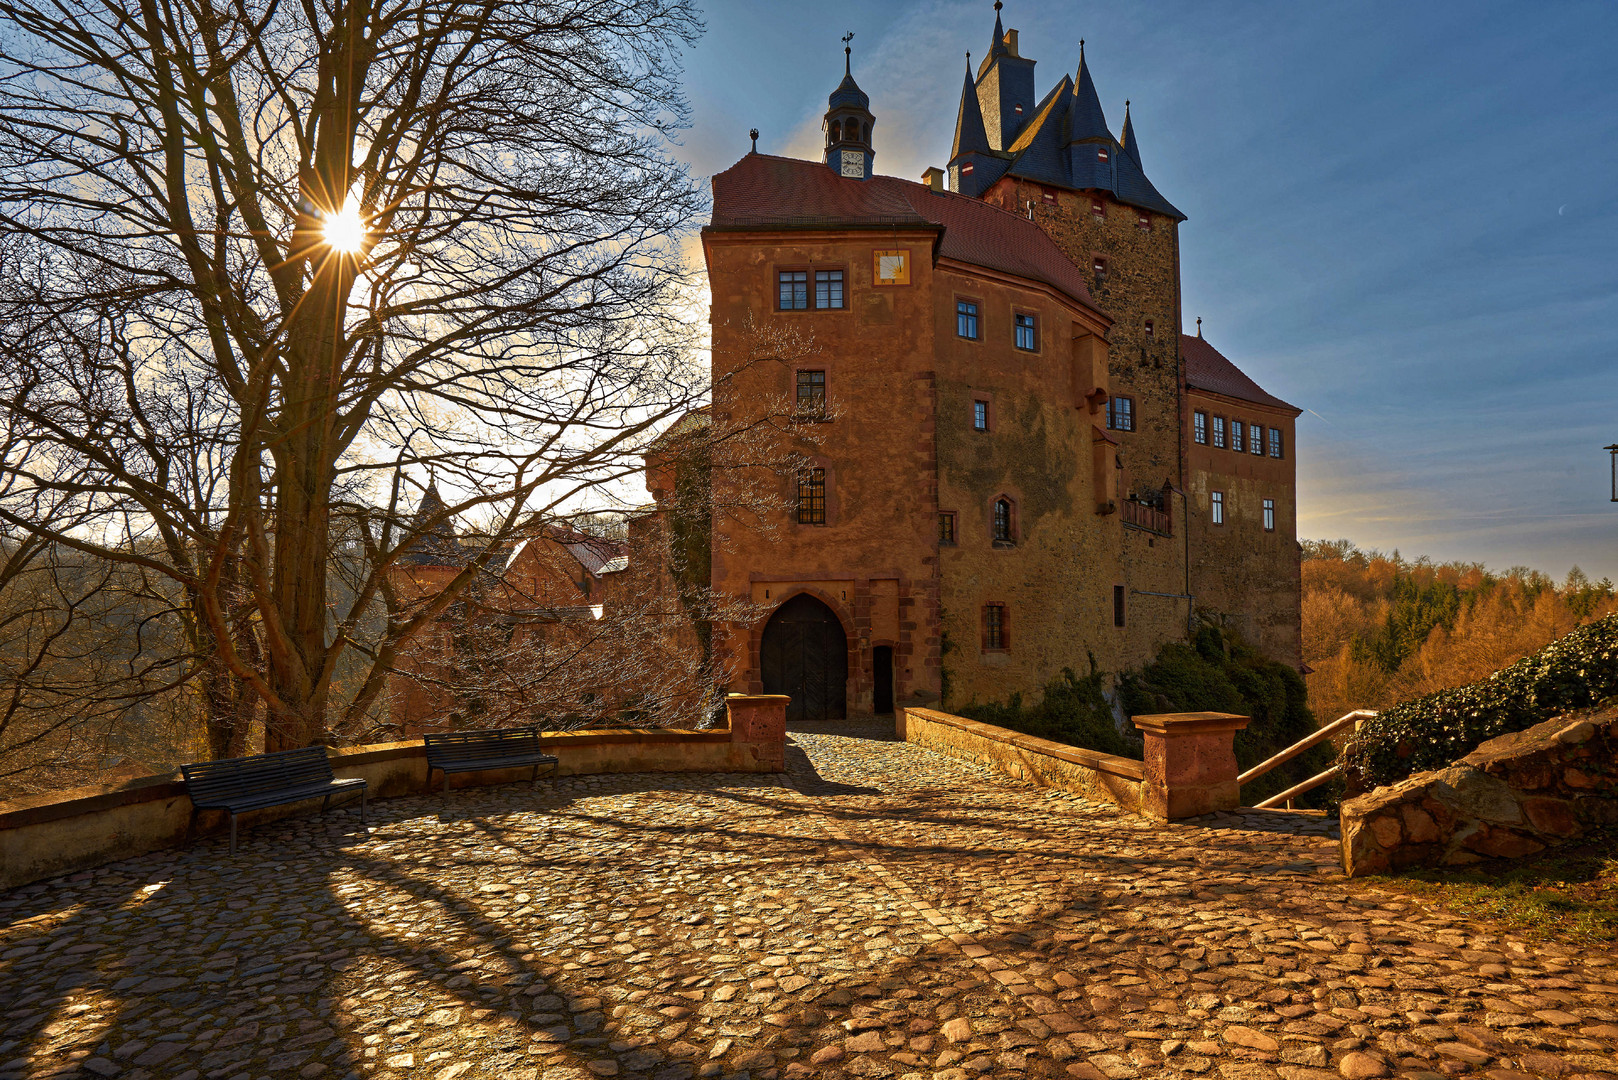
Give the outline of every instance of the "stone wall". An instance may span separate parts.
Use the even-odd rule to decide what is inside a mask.
[[[1611,709],[1592,714],[1567,716],[1488,741],[1449,768],[1418,774],[1348,801],[1342,808],[1342,843],[1344,870],[1351,876],[1385,873],[1415,866],[1460,866],[1492,858],[1520,858],[1578,839],[1595,825],[1618,823],[1618,714]]]
[[[0,890],[185,843],[191,838],[228,830],[228,816],[221,811],[194,812],[183,782],[171,775],[139,778],[117,787],[89,788],[0,802]],[[729,727],[710,731],[605,729],[570,733],[543,733],[544,749],[559,759],[559,775],[636,772],[776,772],[784,770],[784,699],[775,697],[731,698]],[[365,777],[369,800],[441,791],[444,777],[435,771],[430,788],[424,748],[420,740],[329,750],[334,774],[340,778]],[[318,799],[243,814],[238,820],[250,859],[250,829],[255,825],[319,809]],[[531,767],[452,775],[450,789],[527,781]]]
[[[1039,787],[1052,787],[1098,801],[1112,803],[1132,813],[1142,812],[1144,764],[1140,761],[1077,748],[933,710],[914,708],[899,710],[895,730],[900,738],[938,753],[974,763]]]

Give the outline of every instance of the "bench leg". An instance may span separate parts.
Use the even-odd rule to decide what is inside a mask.
[[[229,852],[232,857],[236,854],[237,834],[237,814],[232,810],[230,818],[230,840]]]

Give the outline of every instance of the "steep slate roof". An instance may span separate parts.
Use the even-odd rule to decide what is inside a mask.
[[[1091,299],[1083,275],[1041,228],[1026,219],[969,197],[892,177],[874,176],[867,180],[844,178],[822,163],[751,153],[713,179],[713,218],[706,231],[907,226],[938,231],[936,256],[991,269],[1049,285],[1092,310],[1101,311]]]
[[[1005,154],[995,156],[1006,163],[991,175],[985,172],[975,178],[977,191],[983,191],[1005,173],[1048,185],[1079,190],[1103,190],[1112,193],[1120,202],[1185,220],[1185,216],[1154,188],[1142,169],[1133,124],[1126,112],[1123,143],[1112,137],[1081,49],[1081,60],[1076,79],[1066,76],[1044,97]],[[976,91],[969,85],[963,92],[962,113],[968,108],[968,99],[976,106]],[[1099,161],[1096,147],[1109,147],[1108,162]],[[992,158],[977,166],[980,171],[997,162]],[[960,153],[958,133],[956,151],[951,160]]]
[[[966,153],[986,153],[990,151],[986,130],[978,97],[974,87],[969,63],[968,63],[961,103],[958,114],[950,162]]]
[[[465,563],[465,553],[456,533],[453,521],[447,518],[427,529],[400,553],[396,561],[402,565],[434,565],[457,566]],[[443,513],[446,507],[434,480],[430,480],[409,526],[410,531],[422,529],[431,518]]]
[[[1202,337],[1181,334],[1181,350],[1186,362],[1186,381],[1188,388],[1203,391],[1288,411],[1295,415],[1301,414],[1302,410],[1266,392]]]

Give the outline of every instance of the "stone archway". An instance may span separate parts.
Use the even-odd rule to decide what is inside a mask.
[[[809,594],[799,594],[782,604],[765,625],[760,646],[760,666],[764,694],[789,694],[788,721],[841,719],[846,718],[847,636],[836,614],[822,602]]]

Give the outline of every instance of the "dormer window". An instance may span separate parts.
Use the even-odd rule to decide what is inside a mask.
[[[960,168],[960,173],[963,175],[970,175],[973,173],[974,167],[973,163],[969,162],[963,164]]]
[[[1104,164],[1109,161],[1109,149],[1105,146],[1099,146],[1097,149],[1097,161]]]
[[[1016,104],[1014,107],[1014,111],[1015,115],[1020,116],[1024,113],[1024,108],[1022,104]]]

